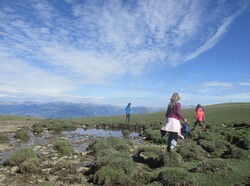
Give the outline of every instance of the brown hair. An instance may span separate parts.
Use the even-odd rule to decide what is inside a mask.
[[[179,94],[175,92],[174,94],[173,92],[172,98],[171,96],[170,102],[167,109],[166,115],[167,117],[168,112],[173,109],[180,98]]]

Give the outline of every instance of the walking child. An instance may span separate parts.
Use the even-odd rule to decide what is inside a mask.
[[[196,107],[195,112],[196,110],[195,120],[194,127],[191,129],[194,130],[198,123],[200,126],[201,126],[204,131],[206,131],[206,128],[201,124],[204,123],[205,123],[205,114],[204,109],[199,103]]]
[[[187,122],[186,118],[181,114],[181,104],[177,101],[179,101],[180,97],[178,93],[174,93],[171,98],[167,109],[166,116],[166,123],[161,129],[161,133],[165,132],[164,131],[168,132],[168,140],[167,151],[169,151],[169,152],[176,147],[178,139],[178,135],[179,136],[183,139],[184,139],[184,137],[181,133],[181,130],[182,126],[180,122],[180,120],[184,120],[182,121]]]

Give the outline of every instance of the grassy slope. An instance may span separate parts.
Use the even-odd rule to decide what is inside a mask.
[[[227,104],[222,104],[212,105],[204,107],[206,116],[206,121],[209,123],[222,123],[241,122],[245,122],[249,123],[250,121],[250,103],[225,103]],[[184,113],[182,114],[186,114],[188,119],[195,120],[193,119],[195,114],[194,109],[189,109],[182,112]]]
[[[250,103],[229,103],[227,104],[222,104],[206,106],[204,107],[206,116],[206,122],[210,124],[221,124],[237,122],[237,123],[242,122],[250,123]],[[145,125],[146,127],[150,125],[154,125],[158,126],[162,125],[165,121],[165,115],[164,111],[159,113],[141,114],[131,115],[132,124]],[[106,124],[110,124],[125,123],[125,115],[120,115],[122,116],[102,117],[89,118],[85,118],[71,119],[78,123],[90,125]],[[193,124],[194,120],[195,113],[194,108],[190,109],[182,110],[182,114],[188,119],[188,123]]]

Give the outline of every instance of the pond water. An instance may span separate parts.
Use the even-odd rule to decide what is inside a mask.
[[[124,137],[122,130],[114,130],[98,129],[89,129],[77,128],[76,130],[72,131],[68,131],[62,132],[65,136],[76,135],[87,135],[95,137],[101,137],[105,138],[109,136],[119,137],[120,138]],[[131,132],[129,136],[130,137],[135,137],[139,135],[139,134],[135,132]]]
[[[58,139],[66,138],[70,141],[72,146],[74,150],[82,152],[86,151],[90,141],[97,138],[106,138],[110,136],[121,138],[125,137],[124,136],[122,130],[116,130],[96,129],[94,128],[90,129],[76,128],[75,130],[58,132],[53,132],[45,130],[44,131],[42,135],[34,135],[33,132],[30,132],[30,138],[28,141],[24,142],[18,142],[14,137],[14,133],[9,134],[9,139],[10,139],[9,143],[10,149],[5,151],[0,152],[0,164],[2,164],[9,156],[11,154],[15,151],[22,148],[27,147],[33,147],[38,145],[41,146],[48,146],[48,144],[52,144],[49,148],[49,150],[53,150],[53,143]],[[140,134],[131,130],[127,137],[132,138],[136,138]]]

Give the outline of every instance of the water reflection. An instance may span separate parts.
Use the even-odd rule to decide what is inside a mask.
[[[112,130],[96,129],[88,129],[78,128],[74,131],[64,132],[62,133],[67,136],[70,135],[74,134],[75,135],[87,135],[95,137],[103,137],[105,138],[109,136],[120,137],[118,138],[124,137],[123,131],[121,130],[116,130],[118,131]],[[129,137],[135,137],[139,135],[139,134],[135,132],[131,132],[129,135]]]

